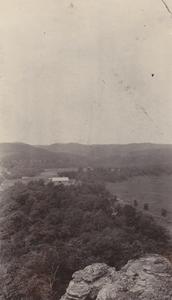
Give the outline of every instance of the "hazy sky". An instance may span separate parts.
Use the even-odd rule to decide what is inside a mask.
[[[172,17],[163,4],[161,0],[21,0],[0,0],[0,142],[17,141],[39,144],[58,142],[103,143],[152,142],[172,143]],[[169,6],[172,11],[172,0],[166,0]]]

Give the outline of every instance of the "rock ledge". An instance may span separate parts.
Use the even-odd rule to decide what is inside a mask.
[[[65,294],[61,299],[62,300],[113,300],[172,300],[172,264],[165,258],[158,255],[151,255],[135,260],[130,261],[118,272],[112,267],[110,267],[103,263],[96,263],[74,273]]]

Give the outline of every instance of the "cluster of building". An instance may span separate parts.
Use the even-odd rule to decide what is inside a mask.
[[[14,185],[15,183],[20,182],[24,184],[28,184],[30,182],[36,181],[43,180],[45,184],[47,184],[51,182],[55,185],[61,185],[66,186],[79,185],[81,182],[75,179],[67,177],[62,175],[64,173],[76,172],[76,169],[72,168],[68,168],[64,169],[60,168],[62,169],[46,169],[41,173],[39,175],[30,177],[28,176],[23,176],[22,178],[18,179],[5,179],[0,185],[0,191],[6,190],[8,188]]]
[[[76,185],[77,183],[78,182],[74,179],[70,179],[69,177],[59,176],[45,177],[40,176],[36,176],[34,177],[22,177],[20,181],[24,184],[27,184],[32,181],[36,181],[43,180],[45,184],[48,184],[50,182],[54,183],[54,185],[61,185],[61,184],[65,186]]]

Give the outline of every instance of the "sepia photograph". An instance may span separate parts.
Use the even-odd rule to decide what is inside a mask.
[[[0,0],[0,300],[172,300],[172,0]]]

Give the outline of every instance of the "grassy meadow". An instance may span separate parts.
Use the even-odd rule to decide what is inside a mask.
[[[172,175],[163,175],[159,176],[137,176],[121,182],[111,183],[107,183],[107,187],[109,191],[116,195],[120,199],[127,203],[134,204],[135,199],[138,204],[138,209],[143,209],[145,203],[147,203],[149,208],[148,211],[161,221],[165,221],[172,230]],[[161,217],[161,210],[164,209],[168,212],[166,217]]]

